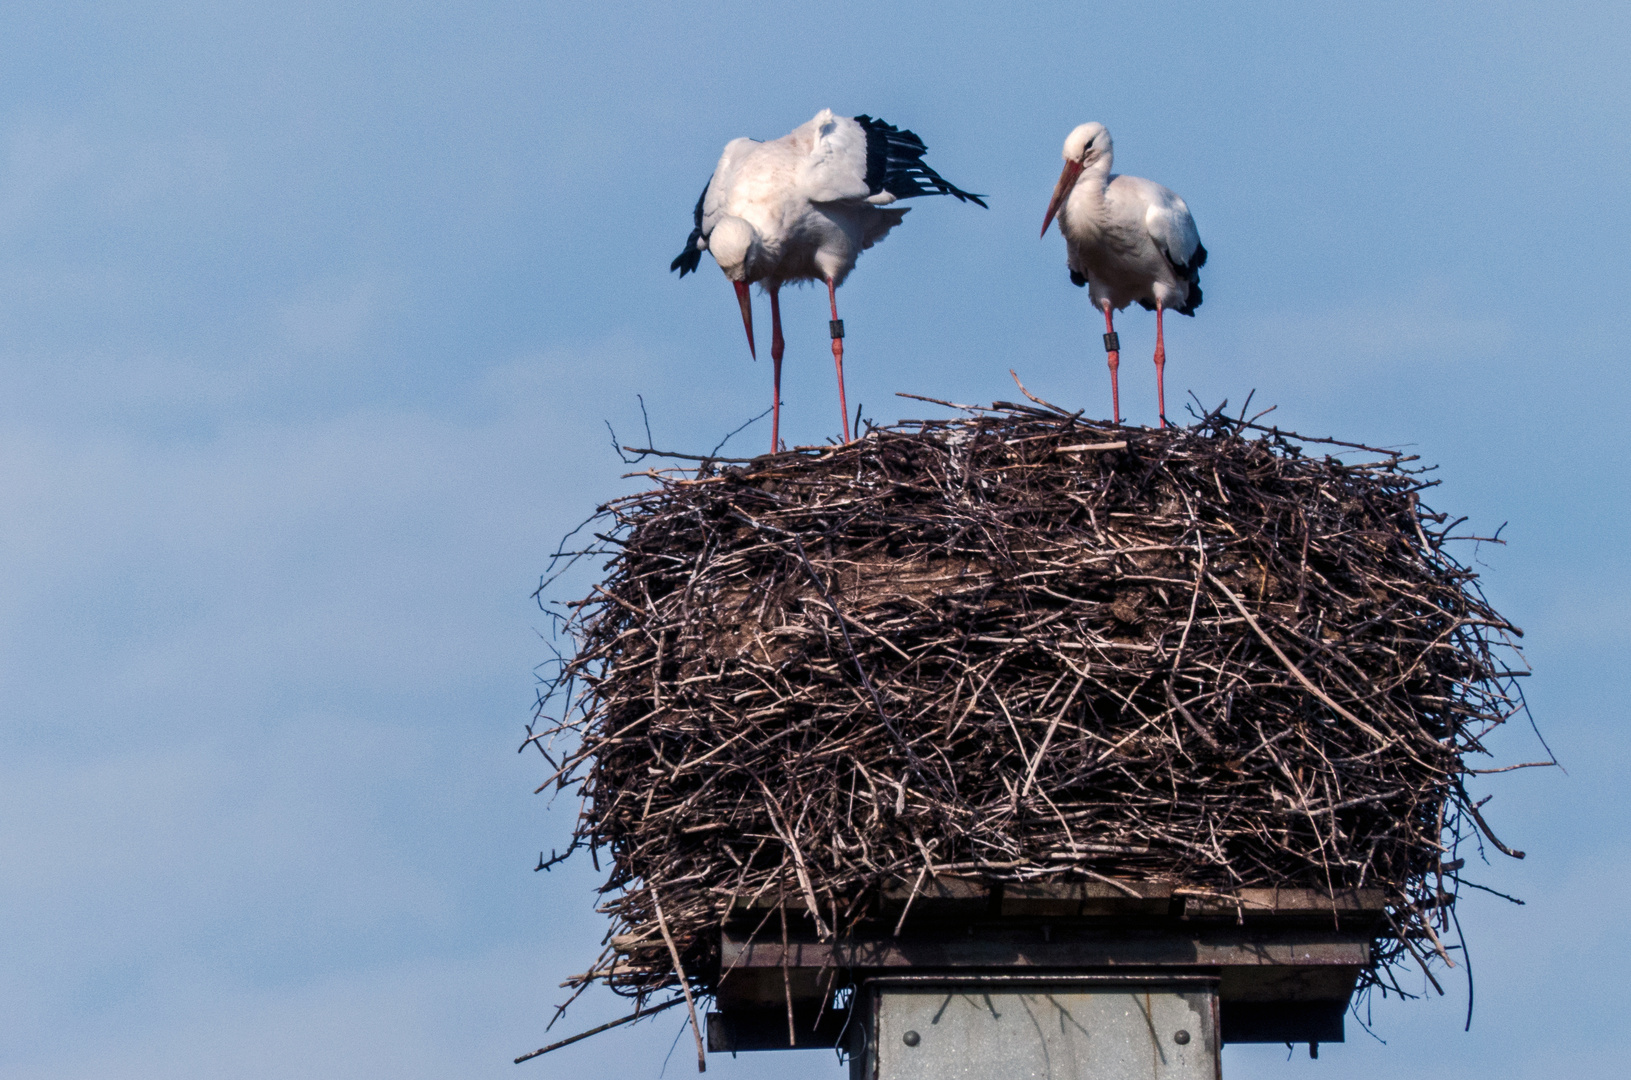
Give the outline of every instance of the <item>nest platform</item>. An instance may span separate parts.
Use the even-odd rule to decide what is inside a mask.
[[[604,561],[591,593],[561,610],[573,645],[548,677],[530,738],[553,770],[544,785],[583,797],[572,848],[594,851],[612,926],[601,958],[570,985],[606,984],[641,1001],[681,985],[742,1009],[785,1007],[819,1028],[835,984],[887,967],[1113,963],[1095,941],[1161,940],[1172,964],[1245,970],[1263,927],[1327,951],[1344,1002],[1356,982],[1401,991],[1390,968],[1442,960],[1464,842],[1504,847],[1465,786],[1487,760],[1486,736],[1522,709],[1517,632],[1483,600],[1473,572],[1446,550],[1451,524],[1420,501],[1432,482],[1408,455],[1288,434],[1212,413],[1190,428],[1113,427],[1050,407],[1002,403],[955,417],[875,427],[853,443],[649,472],[653,487],[602,507],[587,545],[557,558]]]

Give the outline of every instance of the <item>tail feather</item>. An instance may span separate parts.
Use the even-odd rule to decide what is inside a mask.
[[[1192,279],[1189,283],[1188,293],[1185,306],[1177,309],[1183,315],[1193,316],[1195,311],[1202,303],[1203,295],[1197,279]]]
[[[705,199],[713,177],[710,177],[696,203],[693,213],[694,227],[687,240],[685,249],[670,263],[670,271],[679,270],[681,279],[689,272],[696,272],[699,268],[703,243],[702,219]]]
[[[670,265],[670,271],[678,270],[682,279],[688,272],[696,272],[699,268],[702,250],[698,245],[702,238],[701,230],[697,227],[688,238],[686,248],[673,259]]]

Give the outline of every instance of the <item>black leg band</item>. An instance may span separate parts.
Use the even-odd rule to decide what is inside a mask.
[[[1119,352],[1119,337],[1117,333],[1113,332],[1108,332],[1103,335],[1104,344],[1106,352]]]
[[[833,339],[843,339],[845,335],[843,319],[835,319],[829,321],[830,334]]]

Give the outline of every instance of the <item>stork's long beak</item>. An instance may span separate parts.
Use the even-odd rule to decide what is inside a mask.
[[[1060,208],[1067,198],[1083,169],[1082,163],[1075,161],[1067,161],[1052,195],[1041,231],[1041,236],[1045,237],[1048,228]]]
[[[750,354],[756,361],[756,353],[754,339],[753,324],[748,284],[744,282],[733,282],[740,307],[750,349]]]

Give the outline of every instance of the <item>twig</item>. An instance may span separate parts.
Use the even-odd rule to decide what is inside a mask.
[[[656,890],[650,891],[657,920],[674,966],[689,1014],[689,1017],[696,1043],[698,1072],[702,1073],[706,1071],[706,1063],[705,1052],[699,1020],[689,986],[689,981],[683,966],[677,946],[669,929]]]
[[[642,1018],[651,1016],[686,1001],[686,997],[677,997],[651,1008],[638,1009],[633,1013],[612,1021],[602,1024],[515,1058],[513,1063],[518,1064],[577,1042],[610,1029]]]
[[[718,456],[718,452],[730,439],[770,413],[773,409],[767,409],[734,429],[720,440],[713,449],[707,460],[722,461]]]
[[[1480,813],[1478,804],[1473,801],[1462,785],[1458,783],[1457,787],[1464,801],[1464,808],[1470,815],[1488,840],[1499,850],[1510,857],[1517,859],[1525,859],[1525,852],[1510,848],[1500,841]]]

